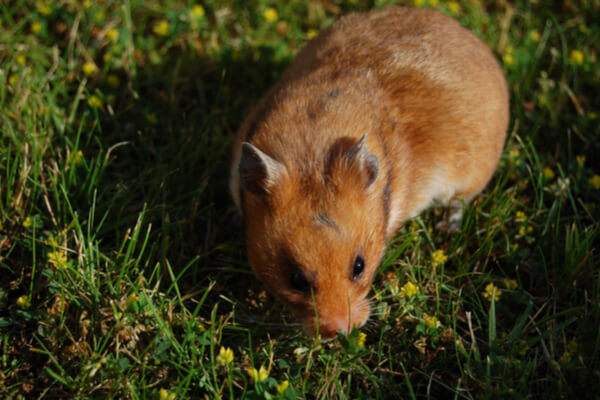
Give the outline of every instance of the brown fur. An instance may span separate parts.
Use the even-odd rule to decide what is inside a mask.
[[[242,125],[235,144],[231,186],[235,201],[245,215],[248,257],[258,277],[296,312],[311,333],[318,329],[323,337],[333,337],[338,329],[345,330],[365,322],[370,314],[366,295],[387,241],[401,222],[416,215],[434,202],[469,201],[484,188],[494,171],[503,148],[508,120],[508,96],[504,77],[491,52],[482,42],[452,19],[431,9],[391,8],[362,14],[349,14],[306,45],[279,82],[260,101]],[[312,287],[312,295],[290,288],[290,272],[299,268]],[[361,278],[352,279],[352,266],[358,253],[364,257],[366,268]],[[241,150],[244,141],[264,154],[250,157]],[[352,150],[366,133],[366,146],[354,154]]]

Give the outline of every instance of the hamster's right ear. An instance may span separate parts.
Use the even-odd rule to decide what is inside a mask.
[[[248,142],[243,142],[241,148],[241,156],[239,166],[239,170],[240,184],[243,189],[253,194],[261,196],[269,192],[269,189],[281,179],[284,171],[283,165],[266,154]]]

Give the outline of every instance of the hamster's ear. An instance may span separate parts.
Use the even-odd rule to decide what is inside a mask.
[[[256,195],[263,195],[269,192],[269,189],[281,178],[284,168],[282,164],[270,157],[248,142],[242,142],[241,155],[239,166],[240,185],[245,190]]]
[[[379,172],[379,162],[377,156],[369,152],[366,145],[367,134],[364,134],[359,141],[355,143],[345,155],[345,156],[350,163],[358,166],[360,170],[365,172],[367,177],[367,187],[371,186],[377,179]]]

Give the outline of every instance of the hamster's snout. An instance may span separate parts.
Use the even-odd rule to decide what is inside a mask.
[[[319,321],[319,334],[322,338],[327,339],[336,337],[339,330],[347,334],[349,330],[349,321],[345,318],[333,318],[323,321]]]
[[[340,331],[347,335],[354,327],[358,328],[365,324],[370,314],[370,309],[367,299],[356,302],[348,311],[348,304],[343,305],[338,304],[339,308],[329,309],[328,311],[326,307],[320,307],[322,313],[318,315],[319,305],[317,305],[317,315],[309,317],[304,319],[304,325],[306,333],[314,336],[318,335],[322,339],[334,339]]]

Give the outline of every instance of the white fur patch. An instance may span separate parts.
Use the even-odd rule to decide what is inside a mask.
[[[457,192],[461,191],[464,185],[460,182],[456,182],[449,179],[443,168],[439,168],[432,176],[425,189],[425,195],[431,199],[430,203],[427,207],[432,204],[439,205],[447,205]]]
[[[400,223],[416,216],[424,210],[433,205],[448,205],[456,194],[458,192],[462,190],[464,186],[463,182],[456,182],[448,178],[446,171],[442,168],[438,168],[430,177],[427,181],[423,182],[420,186],[412,188],[404,188],[408,196],[412,196],[411,200],[416,201],[411,209],[406,209],[405,205],[401,204],[405,196],[399,193],[392,197],[390,208],[390,214],[387,229],[387,235],[395,233],[389,231]]]

